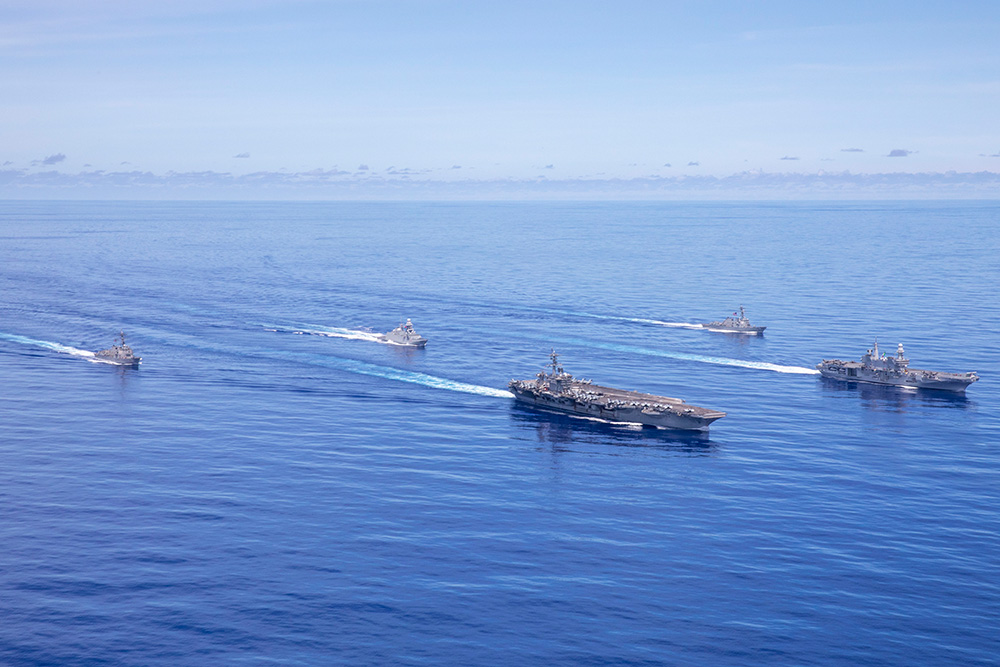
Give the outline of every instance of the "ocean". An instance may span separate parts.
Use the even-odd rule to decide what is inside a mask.
[[[0,665],[34,665],[994,665],[1000,656],[1000,202],[436,203],[5,202],[0,206]],[[568,372],[611,386],[680,398],[727,413],[707,435],[644,429],[531,410],[512,402],[505,383],[537,374],[555,348]],[[887,353],[902,342],[914,367],[981,374],[966,396],[836,383],[812,372],[823,358],[858,359],[876,338]],[[725,317],[740,307],[767,331],[761,338],[708,332],[689,325]],[[120,329],[143,361],[136,370],[97,363],[89,352],[110,346]],[[386,332],[408,318],[430,342],[422,351],[383,344],[367,331]]]

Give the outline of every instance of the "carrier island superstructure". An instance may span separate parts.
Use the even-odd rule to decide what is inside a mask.
[[[558,362],[558,356],[554,350],[550,354],[550,363],[531,380],[511,380],[508,386],[516,399],[530,405],[610,422],[631,423],[660,428],[699,431],[707,431],[711,423],[725,416],[724,412],[691,405],[679,399],[606,387],[593,384],[589,380],[577,379],[565,372]]]

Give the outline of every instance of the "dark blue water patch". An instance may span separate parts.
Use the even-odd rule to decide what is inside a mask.
[[[36,665],[261,663],[304,664],[605,664],[988,665],[1000,650],[993,627],[1000,594],[993,554],[998,553],[999,348],[989,306],[999,288],[995,203],[879,202],[831,204],[370,204],[8,203],[0,207],[0,333],[0,378],[0,592],[0,663]],[[527,408],[500,394],[510,379],[532,377],[556,346],[568,370],[598,383],[673,396],[728,413],[706,434],[686,434],[611,425]],[[965,397],[845,383],[771,369],[766,364],[809,369],[823,357],[858,358],[874,337],[904,344],[917,367],[981,373]],[[408,316],[431,343],[418,353],[366,341],[267,332],[258,323],[389,329]],[[89,351],[107,346],[120,327],[144,360],[140,369],[118,369],[11,336]],[[739,338],[654,323],[716,320],[742,304],[768,329],[764,338]]]

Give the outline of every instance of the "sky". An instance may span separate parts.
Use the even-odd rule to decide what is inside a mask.
[[[862,2],[619,0],[615,2],[488,0],[211,0],[146,3],[133,0],[0,2],[0,196],[99,182],[137,172],[165,187],[184,183],[238,181],[245,192],[255,183],[304,183],[577,181],[727,179],[746,172],[802,176],[822,174],[980,174],[1000,170],[1000,2]]]

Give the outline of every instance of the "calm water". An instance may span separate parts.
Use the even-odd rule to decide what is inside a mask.
[[[371,204],[3,203],[0,212],[0,663],[16,665],[398,664],[679,665],[988,665],[1000,660],[1000,303],[1000,203],[722,204]],[[605,425],[518,408],[503,391],[508,379],[537,373],[553,346],[570,372],[610,385],[673,396],[729,413],[705,437]],[[807,372],[823,357],[858,358],[877,335],[888,352],[902,341],[915,367],[981,373],[966,397],[833,384]],[[724,317],[742,303],[767,332],[760,340],[670,326]],[[407,316],[431,342],[422,352],[383,345],[349,329],[389,330]],[[84,351],[107,347],[120,327],[144,361],[136,371],[91,362]]]

